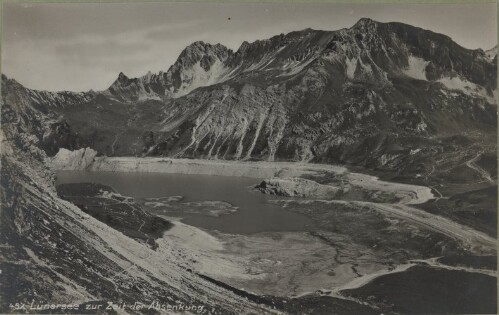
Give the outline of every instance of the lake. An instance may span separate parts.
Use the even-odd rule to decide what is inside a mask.
[[[250,188],[261,181],[259,179],[242,177],[180,174],[117,172],[65,171],[58,171],[56,184],[89,182],[102,184],[110,186],[122,195],[129,196],[139,199],[144,198],[153,198],[173,196],[184,196],[182,202],[217,201],[225,201],[240,208],[235,212],[217,217],[200,214],[180,213],[181,221],[187,224],[210,230],[217,230],[221,232],[235,234],[246,234],[275,231],[309,231],[313,229],[315,223],[308,217],[301,214],[287,211],[279,206],[269,202],[270,200],[287,198],[266,195]]]

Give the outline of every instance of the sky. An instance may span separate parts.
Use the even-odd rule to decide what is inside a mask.
[[[69,90],[73,91],[104,90],[123,72],[130,77],[142,76],[148,72],[166,71],[186,46],[195,41],[200,40],[214,44],[219,42],[235,51],[244,40],[250,42],[283,33],[307,28],[327,30],[335,30],[350,27],[363,17],[368,17],[381,22],[403,22],[448,35],[460,45],[472,49],[480,48],[488,50],[497,44],[497,21],[496,4],[396,4],[254,3],[182,3],[176,2],[144,3],[65,3],[34,4],[4,3],[3,7],[1,53],[1,72],[29,88],[53,91]]]

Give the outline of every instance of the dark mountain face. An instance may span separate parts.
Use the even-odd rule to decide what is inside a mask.
[[[439,177],[464,163],[480,152],[495,154],[497,117],[494,97],[497,93],[497,58],[488,51],[466,49],[456,44],[447,36],[400,23],[379,23],[369,19],[362,19],[351,28],[328,32],[308,29],[250,43],[246,42],[235,52],[223,46],[196,42],[186,48],[168,71],[130,79],[122,73],[109,89],[103,92],[82,94],[37,92],[12,85],[7,88],[7,94],[21,95],[24,101],[44,111],[59,114],[68,126],[59,128],[65,134],[44,138],[57,139],[67,147],[73,148],[83,144],[91,146],[104,155],[156,155],[218,159],[288,160],[358,165],[372,169],[385,169],[416,178],[428,176]],[[72,132],[79,137],[77,142],[70,142]],[[57,145],[49,144],[52,155]],[[441,164],[450,160],[449,166]]]

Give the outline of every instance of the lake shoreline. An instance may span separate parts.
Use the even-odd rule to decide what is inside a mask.
[[[239,176],[257,178],[262,179],[268,177],[281,176],[299,176],[309,172],[330,172],[340,174],[347,172],[347,167],[332,165],[295,162],[240,161],[224,160],[212,160],[159,157],[118,157],[96,156],[96,152],[90,148],[86,148],[73,151],[61,149],[57,155],[50,159],[50,163],[54,170],[79,170],[123,172],[167,173],[207,175],[230,176]]]
[[[161,157],[117,157],[95,156],[96,152],[89,148],[72,151],[61,149],[58,154],[49,161],[53,169],[57,171],[66,170],[81,170],[105,172],[129,172],[152,173],[233,176],[254,178],[262,180],[269,178],[291,178],[309,176],[322,176],[326,174],[332,174],[343,177],[349,182],[368,190],[376,190],[385,191],[390,193],[399,192],[403,195],[403,203],[414,204],[422,204],[434,198],[432,189],[424,186],[384,181],[376,176],[352,172],[343,166],[295,162],[242,161],[214,160],[192,159],[181,159]]]

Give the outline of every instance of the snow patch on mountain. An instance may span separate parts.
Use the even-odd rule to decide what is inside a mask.
[[[358,59],[357,58],[353,58],[351,59],[347,58],[345,59],[346,67],[346,74],[349,79],[353,79],[354,77],[355,72],[357,68],[357,63]]]
[[[443,77],[437,80],[439,82],[446,86],[448,88],[452,90],[459,90],[464,92],[469,95],[476,87],[476,85],[464,79],[457,76],[453,77]]]
[[[223,82],[231,78],[228,74],[231,72],[229,68],[225,67],[223,63],[219,60],[216,60],[211,66],[208,71],[202,68],[200,62],[197,62],[193,67],[189,69],[185,69],[181,74],[182,85],[180,87],[177,92],[174,93],[174,97],[179,97],[183,96],[200,87],[208,86]]]
[[[442,77],[436,81],[441,83],[449,89],[452,90],[457,90],[462,92],[470,96],[477,96],[485,98],[490,103],[495,104],[496,102],[497,89],[493,91],[493,95],[489,95],[486,90],[482,87],[459,76],[455,76],[451,77]]]
[[[426,72],[425,69],[429,62],[421,58],[410,55],[408,59],[409,64],[407,68],[402,70],[405,75],[415,79],[422,80],[427,80],[426,76]]]

